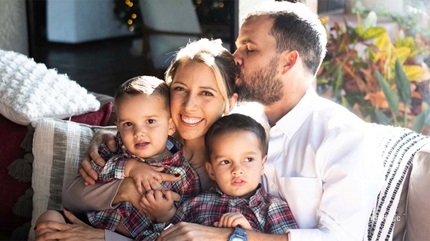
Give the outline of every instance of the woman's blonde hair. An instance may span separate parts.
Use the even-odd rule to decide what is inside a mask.
[[[218,87],[226,103],[224,113],[227,114],[230,108],[228,99],[235,93],[235,81],[237,74],[237,68],[233,56],[228,50],[223,47],[220,39],[212,40],[204,38],[199,40],[189,43],[178,52],[175,59],[171,64],[167,70],[165,76],[166,83],[170,86],[180,65],[190,60],[205,64],[213,70]]]

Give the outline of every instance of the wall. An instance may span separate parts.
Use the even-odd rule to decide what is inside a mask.
[[[7,50],[15,51],[27,55],[29,54],[28,39],[26,12],[26,0],[0,0],[0,49]]]
[[[67,43],[77,43],[114,37],[131,35],[132,34],[123,23],[117,20],[114,14],[114,2],[110,0],[47,0],[47,36],[49,41]]]
[[[239,4],[238,11],[240,12],[238,13],[239,27],[240,29],[240,27],[244,18],[246,17],[247,13],[257,7],[261,4],[264,5],[264,2],[272,2],[275,0],[238,0]],[[310,9],[314,12],[317,12],[318,6],[318,0],[306,0],[306,3]]]

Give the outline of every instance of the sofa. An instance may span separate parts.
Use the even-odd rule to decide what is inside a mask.
[[[57,175],[65,175],[59,171],[53,169],[50,174],[43,173],[41,178],[34,174],[33,168],[37,168],[39,163],[47,163],[59,158],[59,154],[65,146],[57,147],[61,144],[60,135],[56,135],[55,139],[47,140],[50,136],[50,129],[42,129],[43,120],[54,120],[63,123],[68,123],[82,127],[105,126],[113,125],[115,116],[111,96],[89,92],[70,79],[65,74],[61,74],[53,69],[47,69],[45,65],[35,62],[26,56],[15,52],[0,50],[0,174],[1,178],[0,187],[0,204],[2,208],[0,212],[0,240],[27,240],[34,210],[45,210],[48,206],[40,208],[40,200],[45,200],[39,196],[48,197],[45,190],[39,190],[34,194],[34,187],[45,185],[44,180]],[[50,153],[57,157],[35,156],[34,150],[45,154]],[[37,137],[41,137],[40,141],[33,142],[35,133]],[[55,143],[55,146],[48,147],[48,143]],[[74,167],[69,169],[74,171],[73,176],[77,173]],[[40,127],[36,132],[36,122]],[[59,128],[59,124],[54,127]]]
[[[1,177],[0,192],[2,209],[0,216],[0,239],[19,240],[34,240],[33,226],[36,218],[46,209],[61,209],[61,191],[75,177],[80,161],[93,134],[99,130],[115,130],[113,123],[116,114],[112,112],[112,97],[89,92],[67,77],[18,53],[0,50],[0,125],[2,136],[0,143]],[[381,155],[386,172],[386,183],[379,196],[372,215],[369,219],[368,240],[430,240],[430,194],[429,190],[430,178],[430,138],[403,128],[375,125],[375,131],[379,132],[379,152],[374,155]]]

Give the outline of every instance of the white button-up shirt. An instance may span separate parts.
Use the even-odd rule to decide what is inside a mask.
[[[265,164],[265,175],[262,182],[268,192],[287,200],[300,229],[290,231],[291,241],[315,240],[339,240],[343,241],[352,240],[362,240],[365,235],[370,214],[383,182],[382,161],[375,151],[376,145],[371,126],[338,104],[318,96],[313,89],[309,89],[297,106],[275,124],[270,130],[270,137],[268,159]]]

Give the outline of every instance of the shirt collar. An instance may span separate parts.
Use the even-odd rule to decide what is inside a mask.
[[[241,200],[246,202],[249,203],[250,206],[257,206],[262,202],[264,197],[266,194],[265,190],[263,189],[261,184],[259,184],[254,194],[249,199],[249,200],[235,196],[231,196],[224,193],[218,186],[219,185],[215,185],[215,189],[214,191],[222,197],[237,201],[241,201]]]
[[[271,129],[271,131],[281,130],[286,136],[292,137],[304,122],[313,112],[315,105],[318,103],[316,99],[318,96],[313,88],[309,88],[296,106],[279,120]]]
[[[166,145],[171,152],[172,154],[173,155],[164,157],[161,161],[149,159],[145,160],[135,155],[128,151],[123,142],[119,131],[118,131],[116,136],[116,140],[117,146],[121,149],[122,153],[123,153],[129,157],[137,159],[139,161],[153,165],[155,166],[166,163],[168,164],[171,163],[171,160],[177,160],[177,159],[182,157],[182,146],[179,141],[178,141],[174,138],[170,136],[168,136],[168,140],[166,144]]]

